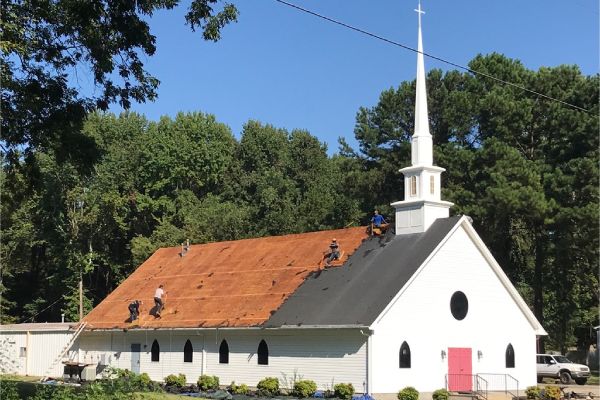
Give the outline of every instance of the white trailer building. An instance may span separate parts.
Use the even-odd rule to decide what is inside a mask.
[[[14,374],[26,376],[63,376],[62,358],[57,360],[61,350],[70,343],[76,330],[76,323],[25,323],[21,324],[0,325],[0,373],[7,374]],[[73,344],[65,356],[72,359],[77,357],[78,342]]]

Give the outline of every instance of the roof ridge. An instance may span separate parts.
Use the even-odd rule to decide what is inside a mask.
[[[292,236],[311,235],[315,235],[324,233],[329,232],[335,232],[347,230],[367,229],[367,226],[353,226],[349,227],[339,228],[334,229],[295,233],[290,233],[279,235],[261,236],[246,238],[222,241],[211,241],[202,243],[190,244],[190,248],[194,246],[201,246],[215,244],[221,244],[236,243],[255,240],[270,239],[284,239]],[[156,251],[163,249],[179,249],[181,245],[176,245],[174,246],[167,246],[158,248]]]

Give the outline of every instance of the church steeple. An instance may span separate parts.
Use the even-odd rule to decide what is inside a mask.
[[[417,65],[416,86],[415,109],[415,129],[411,145],[411,153],[412,165],[432,165],[432,140],[429,128],[427,100],[426,84],[421,25],[421,15],[425,13],[422,11],[420,1],[417,9],[414,10],[418,13],[418,46]]]
[[[420,233],[426,231],[431,224],[438,218],[447,218],[449,214],[449,208],[454,204],[442,200],[440,195],[441,187],[441,174],[445,169],[433,165],[433,152],[432,137],[429,130],[426,84],[423,50],[421,22],[421,17],[424,12],[419,1],[418,9],[414,10],[418,13],[418,48],[415,105],[415,129],[411,141],[411,166],[399,170],[405,175],[404,186],[405,200],[390,204],[396,208],[396,234]]]

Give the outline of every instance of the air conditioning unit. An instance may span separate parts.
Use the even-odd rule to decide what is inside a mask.
[[[97,371],[96,370],[96,365],[91,365],[84,367],[81,374],[81,379],[84,381],[92,381],[96,380]]]

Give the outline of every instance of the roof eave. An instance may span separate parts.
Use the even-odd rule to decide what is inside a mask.
[[[348,324],[344,325],[283,325],[279,327],[271,327],[266,329],[369,329],[369,325],[359,324]]]
[[[89,332],[96,332],[139,331],[151,330],[154,331],[158,330],[171,331],[204,331],[227,330],[231,331],[238,330],[246,331],[247,330],[285,330],[328,329],[369,329],[369,325],[359,324],[351,324],[347,325],[293,325],[271,326],[232,327],[146,327],[124,328],[86,328],[85,330]]]

